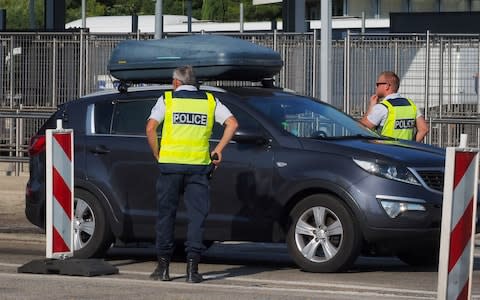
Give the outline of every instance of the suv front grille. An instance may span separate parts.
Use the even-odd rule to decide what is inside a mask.
[[[417,172],[421,177],[428,187],[434,190],[441,192],[443,192],[444,180],[444,172],[442,171],[418,171],[417,169]]]

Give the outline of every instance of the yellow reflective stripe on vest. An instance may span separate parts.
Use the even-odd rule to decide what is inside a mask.
[[[412,140],[415,128],[416,121],[417,109],[416,105],[410,99],[406,99],[410,105],[406,106],[393,106],[389,100],[384,100],[380,103],[386,106],[388,110],[388,114],[382,129],[381,131],[381,135],[398,139]]]
[[[206,93],[207,99],[181,98],[173,98],[173,93],[170,91],[164,93],[165,107],[165,114],[158,162],[163,163],[185,164],[198,165],[206,165],[210,163],[209,139],[211,135],[214,121],[215,99],[211,93]]]

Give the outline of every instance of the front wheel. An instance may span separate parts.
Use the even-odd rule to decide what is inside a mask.
[[[361,248],[361,235],[356,228],[356,223],[352,215],[339,198],[326,194],[318,194],[307,197],[295,206],[290,215],[291,224],[287,236],[287,243],[290,254],[297,265],[305,271],[312,272],[336,272],[344,270],[351,266],[351,265],[358,256]]]
[[[83,190],[77,189],[76,188],[74,196],[74,253],[74,257],[79,258],[102,257],[112,244],[113,238],[107,219],[107,215],[103,207],[93,195]]]

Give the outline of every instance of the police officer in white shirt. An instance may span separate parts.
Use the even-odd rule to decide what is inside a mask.
[[[160,98],[152,109],[146,128],[147,139],[154,157],[158,162],[159,174],[156,187],[157,199],[156,245],[158,265],[150,277],[155,280],[169,281],[169,262],[174,249],[174,226],[180,191],[184,191],[184,199],[188,217],[187,240],[185,244],[185,251],[187,255],[187,282],[194,283],[202,282],[203,278],[198,272],[198,265],[202,252],[206,249],[203,243],[204,222],[209,210],[210,200],[208,174],[211,170],[213,164],[218,167],[222,160],[222,152],[233,136],[238,126],[237,120],[225,106],[209,92],[201,91],[196,88],[196,80],[191,66],[186,66],[175,69],[173,73],[173,91],[168,91]],[[214,121],[225,126],[223,136],[213,150],[209,150],[209,139],[211,135]],[[157,127],[163,122],[161,142],[158,146]]]

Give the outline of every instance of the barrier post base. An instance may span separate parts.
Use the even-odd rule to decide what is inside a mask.
[[[55,274],[77,276],[86,276],[88,277],[102,275],[118,274],[120,270],[102,259],[88,259],[69,258],[65,259],[45,259],[33,260],[17,268],[17,272],[20,273],[49,274]]]

